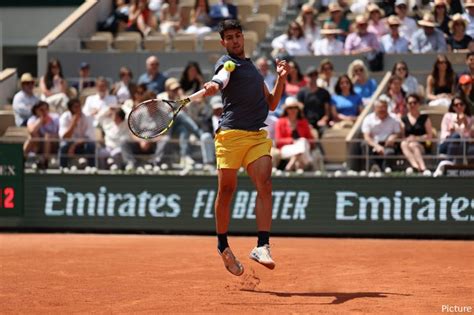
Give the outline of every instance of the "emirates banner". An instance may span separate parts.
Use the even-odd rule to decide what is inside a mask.
[[[472,178],[344,178],[293,177],[291,178],[273,178],[273,218],[272,233],[284,235],[340,235],[454,237],[472,237],[474,233],[474,192]],[[23,215],[15,218],[0,217],[0,227],[6,228],[51,229],[67,231],[81,230],[94,231],[136,231],[184,233],[214,233],[214,203],[217,191],[217,178],[209,176],[184,176],[78,175],[29,175],[25,175],[25,195]],[[256,192],[248,177],[241,176],[231,207],[231,219],[230,233],[250,233],[256,230]]]

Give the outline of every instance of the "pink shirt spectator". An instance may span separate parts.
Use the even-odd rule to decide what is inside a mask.
[[[451,133],[456,132],[463,138],[470,138],[470,135],[472,127],[472,117],[466,116],[467,121],[467,125],[463,124],[459,125],[457,122],[457,114],[452,112],[447,112],[443,117],[441,125],[441,129],[440,140],[442,141],[448,137]],[[454,131],[450,130],[454,129]]]
[[[368,32],[373,33],[375,34],[378,40],[380,40],[382,36],[388,33],[390,31],[389,30],[384,21],[381,20],[376,24],[372,21],[369,22],[368,29],[367,27]]]
[[[371,48],[374,50],[378,51],[380,46],[378,39],[377,41],[377,36],[373,33],[368,32],[362,35],[356,32],[355,32],[348,35],[345,42],[345,50],[346,54],[351,54],[352,51],[360,50],[362,49]]]

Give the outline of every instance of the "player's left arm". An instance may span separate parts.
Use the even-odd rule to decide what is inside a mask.
[[[275,110],[279,103],[283,92],[286,80],[287,75],[289,71],[289,67],[288,63],[284,60],[277,60],[276,71],[278,75],[272,92],[269,92],[265,84],[263,84],[264,91],[266,100],[269,107],[271,111]]]

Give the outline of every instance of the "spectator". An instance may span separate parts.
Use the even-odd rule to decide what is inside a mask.
[[[153,30],[157,29],[157,22],[155,17],[152,13],[148,7],[147,0],[132,0],[130,6],[128,17],[128,31],[138,31],[144,36],[148,35]]]
[[[68,101],[67,108],[69,109],[61,115],[59,121],[59,136],[61,140],[59,152],[60,152],[60,167],[67,167],[69,157],[78,154],[83,154],[87,155],[88,166],[93,166],[95,160],[94,156],[95,152],[95,130],[92,118],[87,116],[82,113],[80,100],[76,99],[72,99]]]
[[[286,96],[296,96],[302,87],[306,86],[306,81],[303,75],[297,62],[292,60],[288,62],[290,68],[289,72],[287,76],[287,81],[285,85],[285,92]]]
[[[119,104],[124,104],[128,100],[132,99],[132,96],[137,86],[132,82],[133,74],[131,70],[127,66],[122,66],[119,71],[119,75],[120,81],[115,83],[112,89],[111,94],[116,96],[117,100]]]
[[[71,86],[76,89],[77,93],[80,94],[83,90],[87,88],[91,88],[95,86],[95,81],[94,79],[90,77],[90,65],[86,62],[81,62],[79,68],[79,76],[78,80],[73,82]]]
[[[213,111],[212,116],[210,121],[212,134],[215,134],[219,126],[219,122],[223,112],[223,108],[222,97],[220,96],[212,96],[210,100],[210,104],[212,108]]]
[[[474,38],[474,0],[466,0],[464,6],[466,11],[463,15],[463,16],[468,22],[466,33],[468,35]]]
[[[459,96],[455,96],[452,100],[447,113],[443,117],[441,125],[440,142],[439,153],[446,154],[458,164],[462,162],[461,155],[462,157],[464,149],[463,146],[468,146],[467,140],[469,140],[472,136],[472,119],[470,109]],[[472,146],[466,149],[467,152],[472,151]],[[474,155],[474,152],[470,153]]]
[[[362,99],[359,95],[354,92],[354,86],[348,75],[343,75],[338,78],[335,89],[335,93],[331,99],[331,115],[333,120],[337,123],[342,122],[343,126],[345,124],[352,126],[354,121],[356,120],[363,106]]]
[[[380,51],[380,45],[375,34],[367,31],[368,26],[368,22],[366,17],[362,15],[358,15],[355,20],[356,26],[356,31],[348,35],[345,42],[344,48],[346,54],[357,54],[375,52]]]
[[[105,108],[112,106],[118,106],[117,98],[113,95],[109,95],[109,91],[108,82],[104,77],[98,77],[96,81],[97,93],[93,95],[88,96],[85,101],[83,109],[83,113],[87,116],[92,116],[97,124],[96,116],[98,112]]]
[[[110,16],[104,21],[99,22],[98,27],[98,31],[105,31],[114,33],[126,31],[128,26],[129,10],[129,5],[123,0],[114,0],[114,10]]]
[[[350,23],[347,19],[343,13],[343,10],[341,6],[336,2],[334,2],[329,4],[328,8],[330,15],[330,17],[325,21],[327,22],[331,22],[337,25],[337,29],[341,29],[343,33],[338,38],[344,42],[345,38],[349,32],[350,27]]]
[[[390,112],[394,114],[399,118],[404,117],[407,113],[407,105],[405,99],[405,93],[402,88],[402,79],[396,75],[392,75],[387,83],[386,94],[390,100],[388,104]]]
[[[409,50],[409,42],[405,37],[400,36],[399,29],[401,23],[398,17],[392,14],[387,20],[390,30],[389,34],[382,36],[381,41],[382,50],[386,53],[392,54],[397,53],[397,54],[402,53],[407,53]]]
[[[401,21],[401,25],[399,31],[400,31],[400,35],[408,40],[412,40],[411,39],[414,34],[418,29],[417,25],[414,19],[411,18],[407,16],[408,10],[408,8],[406,0],[396,0],[395,5],[395,11],[397,16],[400,20]]]
[[[344,54],[344,43],[337,39],[337,35],[343,34],[341,30],[337,29],[335,24],[331,22],[326,22],[321,30],[321,34],[324,38],[314,41],[312,45],[314,53],[316,56],[322,55],[327,56]]]
[[[418,91],[418,87],[419,85],[417,79],[413,76],[409,74],[409,70],[407,65],[405,61],[399,61],[394,64],[394,65],[391,72],[392,75],[396,75],[402,79],[402,88],[405,93],[405,94],[409,95],[410,94],[416,94]]]
[[[296,22],[302,26],[305,37],[308,43],[312,43],[320,38],[320,29],[316,21],[316,14],[317,12],[310,3],[306,3],[302,5],[299,16],[297,17]]]
[[[436,61],[433,66],[431,74],[427,76],[426,93],[426,97],[429,101],[429,106],[439,106],[439,105],[448,107],[450,105],[453,94],[454,94],[455,76],[452,66],[450,62],[445,55],[438,55]]]
[[[159,64],[160,66],[159,59],[155,56],[149,56],[146,61],[146,72],[141,75],[138,80],[138,84],[145,84],[148,90],[158,94],[164,91],[164,84],[167,78],[163,74],[159,72]]]
[[[205,164],[212,164],[214,161],[214,145],[211,134],[203,132],[192,118],[185,111],[181,111],[179,115],[177,115],[171,131],[172,135],[177,135],[179,139],[180,155],[180,163],[183,168],[192,166],[194,162],[190,155],[189,142],[189,138],[191,134],[197,137],[200,141],[201,150],[203,162]],[[183,91],[177,79],[173,78],[169,78],[166,82],[166,92],[162,93],[157,97],[170,100],[177,100],[183,98]]]
[[[305,36],[304,31],[301,25],[297,21],[293,21],[288,24],[287,32],[273,39],[271,44],[273,49],[272,55],[277,55],[281,53],[286,53],[291,56],[309,55],[310,53],[309,47],[310,45]]]
[[[191,11],[190,24],[186,29],[185,32],[191,34],[195,34],[201,37],[213,31],[211,27],[212,23],[212,20],[209,15],[210,11],[210,8],[208,0],[195,0],[194,9]]]
[[[382,99],[377,99],[374,104],[374,111],[365,117],[362,124],[362,130],[365,141],[367,145],[368,153],[371,157],[370,165],[374,161],[380,171],[380,168],[385,169],[387,165],[387,157],[395,155],[396,145],[396,140],[399,139],[401,130],[399,122],[394,118],[388,114],[388,105],[386,101]]]
[[[411,165],[411,167],[420,172],[426,172],[426,165],[422,155],[431,151],[433,133],[432,130],[432,124],[430,119],[427,114],[420,114],[420,99],[418,95],[414,94],[407,97],[408,113],[401,118],[404,132],[404,138],[401,144],[401,149],[403,154]]]
[[[46,74],[40,78],[41,99],[47,102],[53,108],[55,112],[60,113],[64,112],[67,106],[68,99],[67,92],[67,84],[63,77],[61,64],[57,59],[53,59],[49,61],[47,69]]]
[[[280,158],[288,161],[284,170],[288,171],[300,170],[303,171],[308,168],[312,161],[310,150],[314,139],[308,121],[304,118],[303,111],[303,106],[295,97],[288,97],[285,101],[282,116],[276,121],[275,137],[277,148],[280,149]]]
[[[318,71],[316,67],[311,66],[306,70],[307,86],[302,88],[297,95],[297,100],[303,104],[303,111],[306,118],[312,127],[320,133],[318,134],[322,134],[325,128],[329,125],[330,117],[330,105],[331,97],[327,90],[318,87],[317,85]]]
[[[361,97],[364,103],[368,102],[375,91],[377,87],[377,83],[374,79],[370,79],[369,76],[368,70],[363,61],[359,59],[356,59],[349,65],[347,73],[351,80],[354,85],[354,92]]]
[[[14,113],[16,126],[26,126],[28,120],[32,114],[32,109],[34,105],[38,103],[39,99],[33,93],[35,81],[30,73],[23,73],[20,79],[21,86],[21,90],[14,95],[12,105]]]
[[[126,142],[130,140],[130,134],[127,123],[125,119],[125,113],[122,109],[115,107],[108,107],[101,109],[97,116],[97,119],[104,133],[105,148],[101,148],[100,153],[100,158],[112,158],[114,164],[122,168],[123,164],[122,152],[121,148]]]
[[[161,33],[172,37],[182,29],[185,24],[184,17],[179,5],[179,0],[165,0],[165,1],[160,10],[160,29]]]
[[[424,18],[417,23],[423,28],[417,30],[411,39],[411,48],[412,52],[417,53],[421,53],[436,52],[443,53],[447,51],[446,41],[443,33],[439,30],[435,28],[437,24],[435,23],[433,15],[427,12],[423,17]]]
[[[58,147],[57,138],[58,140],[59,122],[59,116],[55,113],[49,113],[49,104],[43,101],[40,101],[33,106],[31,111],[33,115],[28,120],[27,127],[30,137],[24,144],[23,146],[25,154],[32,153],[41,154],[41,159],[39,164],[41,168],[47,168],[48,166],[50,156],[57,152]]]
[[[459,87],[459,96],[463,99],[464,103],[468,106],[471,113],[473,113],[474,111],[474,99],[472,96],[472,92],[473,88],[472,83],[472,77],[469,75],[465,74],[460,76],[458,83]]]
[[[209,15],[212,20],[212,26],[215,27],[221,20],[228,19],[238,19],[238,8],[234,5],[232,4],[230,0],[220,0],[219,2],[211,6]]]
[[[257,59],[256,64],[257,69],[259,72],[263,77],[269,91],[272,91],[275,83],[276,81],[276,76],[274,72],[275,71],[270,70],[269,65],[270,67],[270,61],[265,57],[259,57],[261,58]]]
[[[131,110],[141,102],[146,100],[144,97],[145,93],[150,92],[151,91],[147,91],[146,86],[145,84],[141,84],[136,86],[135,90],[133,91],[132,98],[127,100],[123,103],[121,107],[124,111],[127,117],[130,112],[131,112]],[[153,93],[153,95],[156,99],[156,94]]]
[[[389,31],[385,22],[382,18],[384,17],[384,12],[378,5],[374,3],[371,3],[367,6],[367,10],[369,14],[369,24],[367,30],[368,32],[373,33],[374,33],[379,41],[382,37],[383,36],[389,32],[387,31]]]
[[[180,81],[179,82],[186,95],[192,94],[200,90],[203,86],[203,77],[202,72],[198,63],[194,61],[190,61],[186,66],[181,75]]]
[[[124,161],[127,165],[127,167],[135,167],[138,163],[137,157],[140,157],[151,164],[157,165],[162,162],[165,148],[170,139],[169,135],[164,135],[148,140],[144,140],[132,135],[131,135],[129,140],[122,143],[121,150]],[[140,103],[148,99],[153,99],[158,96],[151,91],[144,90],[144,85],[139,85],[134,95],[134,106],[136,106]]]
[[[467,50],[469,43],[473,40],[472,37],[466,34],[467,21],[459,14],[455,14],[452,19],[449,23],[449,27],[451,31],[451,35],[448,37],[447,42],[448,52],[462,52]]]
[[[448,10],[448,6],[446,2],[446,0],[435,0],[434,3],[433,13],[435,22],[438,26],[436,27],[445,34],[443,35],[447,38],[450,34],[450,30],[449,25],[450,19]]]
[[[333,75],[334,67],[333,63],[328,59],[323,59],[320,63],[319,68],[320,76],[317,81],[318,86],[327,90],[331,95],[335,93],[335,87],[338,79],[337,77]]]

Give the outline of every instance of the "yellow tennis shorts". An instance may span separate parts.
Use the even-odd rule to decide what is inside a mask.
[[[272,146],[272,140],[267,137],[267,133],[265,130],[253,131],[249,131],[232,129],[230,130],[220,130],[215,137],[215,143],[217,167],[219,169],[239,169],[242,165],[246,169],[249,164],[261,157],[266,155],[270,155],[270,151]]]

